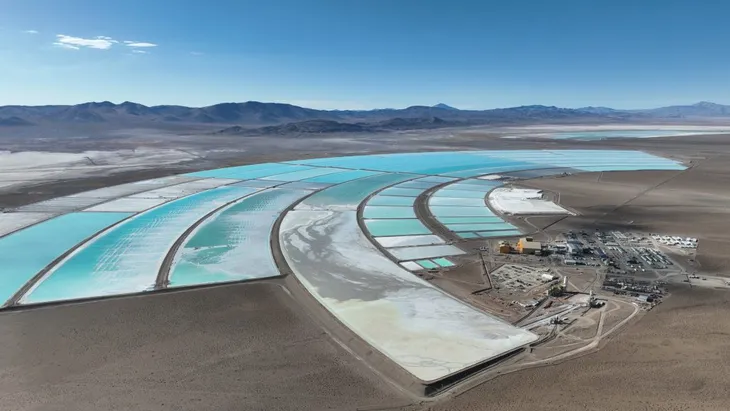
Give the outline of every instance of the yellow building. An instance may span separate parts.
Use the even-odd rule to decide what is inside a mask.
[[[526,237],[519,239],[518,243],[516,248],[518,253],[523,254],[538,254],[542,252],[542,245],[540,242],[534,241],[532,237]]]
[[[507,242],[500,242],[499,247],[499,252],[503,254],[508,254],[512,252],[512,246]]]

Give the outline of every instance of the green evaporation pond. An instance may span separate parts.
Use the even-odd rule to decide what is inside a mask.
[[[417,260],[416,263],[427,269],[434,269],[441,268],[437,264],[430,260]]]
[[[450,267],[455,265],[454,263],[447,259],[442,257],[443,258],[436,258],[432,261],[442,267]]]

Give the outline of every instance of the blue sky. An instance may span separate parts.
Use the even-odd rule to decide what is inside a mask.
[[[730,2],[721,0],[684,1],[666,0],[514,0],[506,1],[364,0],[125,0],[4,0],[0,22],[0,104],[67,104],[88,101],[134,101],[149,105],[172,104],[200,106],[229,101],[277,101],[317,108],[383,108],[443,102],[457,107],[479,109],[535,104],[575,107],[595,104],[630,109],[710,100],[730,104],[730,22]]]

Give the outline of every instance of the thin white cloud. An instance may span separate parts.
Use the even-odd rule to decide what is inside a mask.
[[[119,43],[119,41],[113,39],[113,38],[106,36],[97,36],[96,39],[107,40],[113,43]]]
[[[55,45],[69,49],[75,49],[77,50],[82,47],[87,48],[103,50],[109,50],[116,41],[109,37],[103,36],[98,36],[90,39],[71,36],[60,34],[56,36],[58,41],[53,44]]]
[[[63,48],[67,49],[78,50],[81,48],[70,44],[69,44],[57,42],[54,42],[53,45]]]
[[[129,47],[138,48],[144,48],[157,47],[157,44],[146,42],[126,41],[123,42]]]
[[[134,49],[136,50],[132,50],[132,53],[141,54],[149,54],[149,52],[144,50],[138,50]]]
[[[204,55],[204,53],[195,51],[190,52],[191,55],[196,56],[200,56]]]
[[[36,34],[40,33],[36,30],[26,30],[22,32],[25,32],[23,33],[30,34]]]

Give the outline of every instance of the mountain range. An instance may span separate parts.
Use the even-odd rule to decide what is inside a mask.
[[[248,134],[254,133],[263,134],[331,132],[358,132],[448,127],[491,124],[498,125],[541,123],[621,122],[667,119],[707,119],[730,118],[730,106],[707,102],[642,110],[621,110],[605,107],[561,108],[553,106],[534,105],[486,110],[463,110],[441,103],[434,106],[413,106],[402,109],[348,110],[318,110],[280,103],[267,103],[251,101],[242,103],[223,103],[205,107],[190,107],[171,105],[147,106],[129,101],[118,104],[106,101],[69,105],[27,106],[0,106],[0,127],[27,127],[47,125],[82,124],[107,124],[111,126],[136,126],[160,124],[191,124],[215,126],[220,125],[219,133]]]

